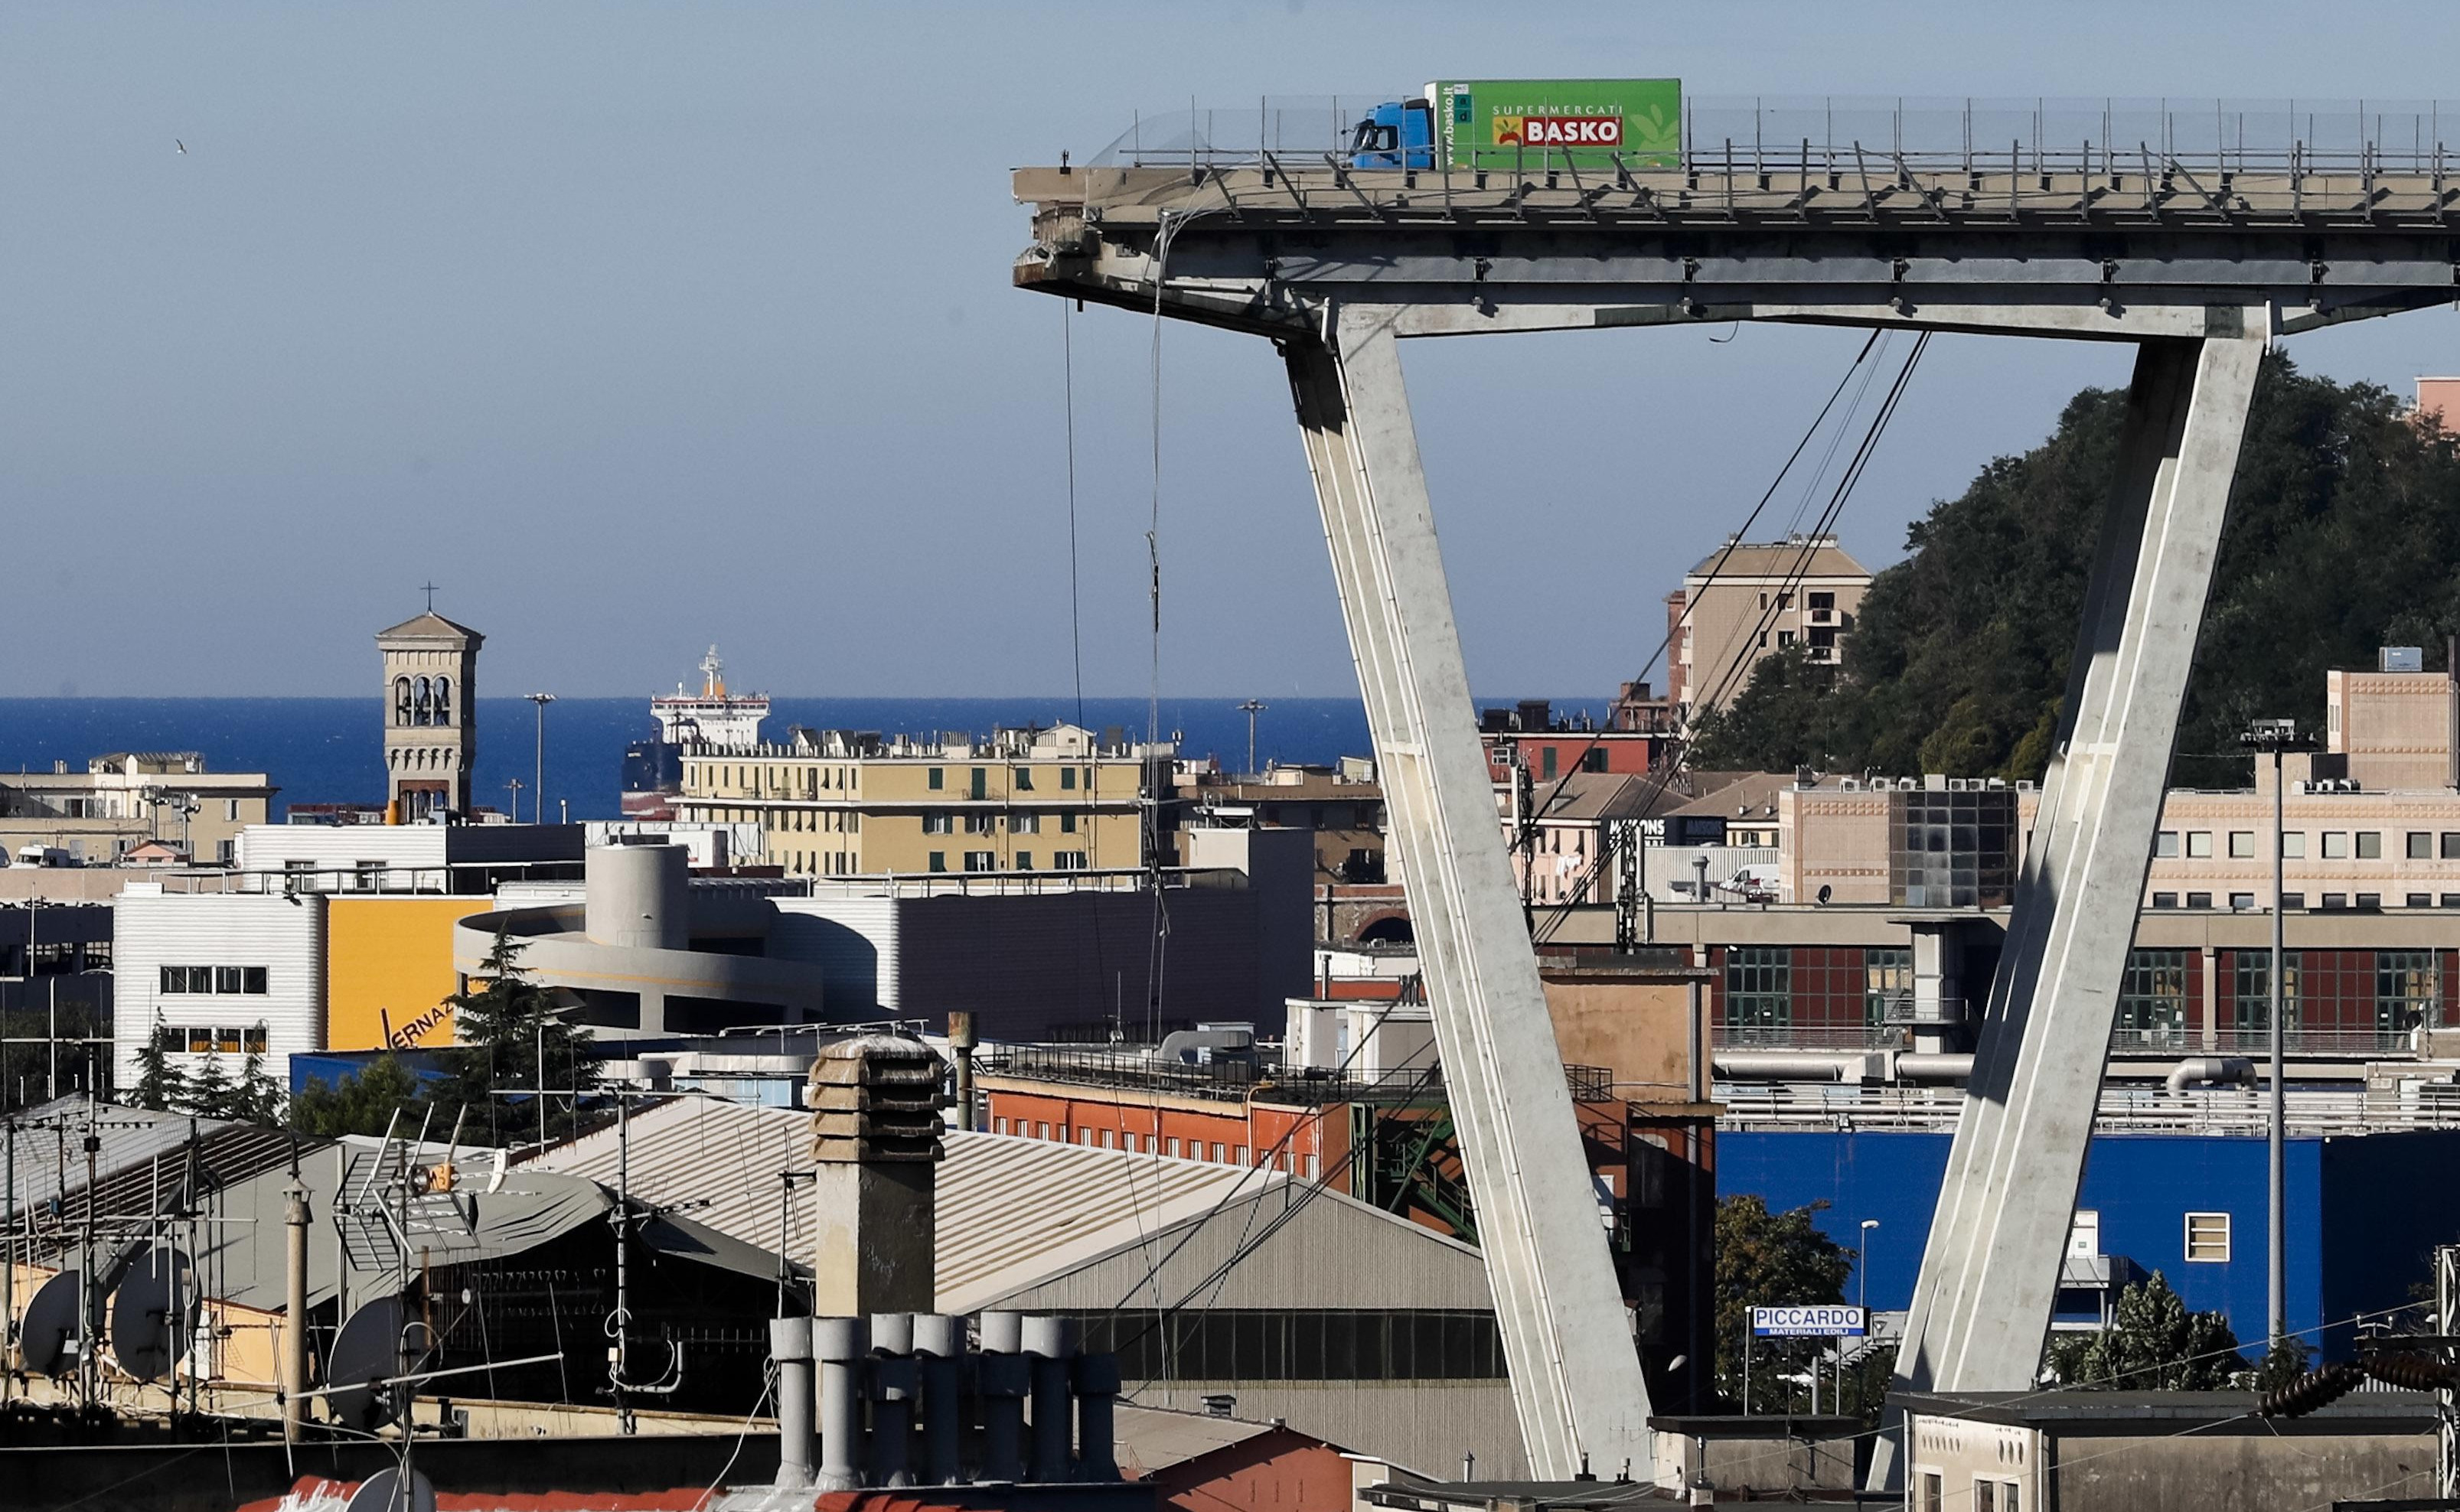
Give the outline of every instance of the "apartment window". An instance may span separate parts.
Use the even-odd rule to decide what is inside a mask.
[[[1872,947],[1864,951],[1865,985],[1865,1024],[1879,1026],[1888,1022],[1890,1006],[1900,1005],[1900,1017],[1910,1018],[1910,1005],[1913,999],[1913,974],[1912,952],[1909,947]]]
[[[214,968],[214,992],[237,995],[241,990],[241,968],[225,966]]]
[[[1943,1512],[1943,1477],[1938,1472],[1924,1471],[1919,1474],[1917,1512]]]
[[[985,850],[970,850],[964,853],[964,870],[970,873],[991,872],[996,870],[996,852]]]
[[[1033,774],[1031,768],[1024,766],[1013,768],[1012,777],[1013,791],[1033,791]]]
[[[1008,1132],[1007,1120],[1005,1116],[994,1116],[992,1132],[999,1134],[1005,1134]]]
[[[2175,909],[2178,905],[2178,894],[2174,892],[2157,892],[2152,894],[2152,906],[2155,909]]]
[[[1037,1139],[1048,1140],[1050,1136],[1050,1126],[1047,1122],[1036,1121],[1033,1125],[1034,1132],[1033,1137]]]
[[[2305,835],[2303,831],[2283,831],[2280,837],[2281,856],[2287,859],[2302,859],[2306,854]],[[2346,852],[2345,833],[2326,832],[2324,836],[2324,855],[2331,856],[2334,852],[2334,841],[2339,841],[2339,854],[2344,857]]]
[[[1554,780],[1558,774],[1558,750],[1550,746],[1541,749],[1540,758],[1541,769],[1540,776],[1542,780]]]
[[[1015,855],[1015,869],[1019,871],[1029,871],[1033,870],[1032,852],[1020,850]]]
[[[1231,1158],[1231,1163],[1243,1166],[1250,1165],[1248,1146],[1234,1146]]]
[[[1813,610],[1832,610],[1835,607],[1834,591],[1813,591],[1808,594],[1808,607]]]
[[[927,769],[926,786],[929,790],[943,790],[944,786],[944,768],[934,766]]]
[[[2184,1046],[2186,1035],[2186,951],[2177,950],[2132,949],[2127,957],[2117,1012],[2115,1042],[2125,1045],[2158,1048]]]
[[[1062,833],[1075,833],[1078,830],[1078,814],[1071,812],[1063,813],[1060,817],[1060,828]]]
[[[223,800],[224,819],[225,823],[239,823],[241,816],[241,802],[236,799]]]
[[[2237,859],[2252,859],[2256,854],[2254,831],[2230,831],[2228,839],[2230,857]],[[2284,845],[2283,855],[2289,853]]]
[[[2408,859],[2431,859],[2433,854],[2433,837],[2430,831],[2410,831],[2406,834],[2406,854]]]
[[[2224,1212],[2189,1212],[2184,1215],[2184,1259],[2191,1263],[2227,1263],[2231,1257],[2231,1215]]]
[[[2322,856],[2326,859],[2347,859],[2350,853],[2348,832],[2340,831],[2324,831],[2322,836]],[[2302,840],[2302,835],[2295,836],[2284,834],[2284,856],[2302,855],[2302,847],[2291,850],[2289,843],[2292,838]]]
[[[1164,1153],[1167,1157],[1174,1158],[1179,1157],[1181,1153],[1181,1146],[1180,1140],[1176,1137],[1165,1137],[1164,1142]]]
[[[159,968],[159,992],[164,995],[183,995],[186,991],[186,976],[185,967],[166,966]]]
[[[2442,989],[2437,953],[2430,951],[2380,951],[2375,954],[2376,1029],[2383,1036],[2398,1036],[2421,1025],[2438,1023]]]
[[[2439,894],[2437,906],[2444,909],[2460,909],[2460,893],[2446,892]]]
[[[2355,835],[2357,859],[2380,859],[2382,855],[2382,831],[2358,831]]]
[[[2333,911],[2345,910],[2348,905],[2347,893],[2326,892],[2322,895],[2322,908],[2325,911]]]
[[[950,833],[953,830],[953,815],[947,811],[927,812],[922,815],[922,830],[926,833]]]
[[[2412,892],[2407,894],[2405,906],[2413,909],[2424,909],[2432,907],[2432,897],[2431,893]]]
[[[979,802],[987,797],[986,768],[977,766],[970,769],[968,790],[968,797]]]
[[[2191,909],[2210,909],[2213,905],[2213,894],[2209,892],[2190,892],[2187,895],[2187,906]]]
[[[1757,597],[1757,609],[1764,611],[1769,607],[1769,595],[1765,592],[1760,592]]]
[[[978,835],[992,833],[996,828],[996,816],[986,812],[969,812],[965,815],[964,829],[965,833]]]
[[[2191,858],[2208,858],[2214,856],[2214,843],[2212,831],[2189,831],[2186,836],[2187,855]]]
[[[2439,845],[2440,858],[2445,859],[2460,859],[2460,831],[2440,831]]]
[[[2360,910],[2379,910],[2382,906],[2382,895],[2378,892],[2360,892],[2355,895],[2355,906]]]
[[[1085,870],[1088,865],[1088,852],[1081,850],[1062,850],[1053,853],[1052,862],[1054,869],[1059,871]]]
[[[1791,1022],[1791,950],[1787,947],[1729,947],[1726,963],[1726,1022],[1729,1032],[1741,1031],[1744,1038],[1771,1038]]]
[[[1994,1480],[1976,1478],[1973,1484],[1972,1512],[1998,1512],[1996,1498],[1998,1483]]]
[[[945,872],[947,869],[945,851],[934,850],[928,853],[927,868],[930,872]]]
[[[1224,1145],[1219,1143],[1212,1143],[1209,1147],[1210,1151],[1210,1160],[1216,1163],[1221,1163],[1224,1159]]]
[[[1791,629],[1779,629],[1777,633],[1777,642],[1780,647],[1791,647],[1795,643],[1796,638],[1795,632]]]
[[[1777,594],[1776,602],[1776,608],[1781,611],[1789,610],[1792,606],[1792,595],[1789,592]]]
[[[2174,830],[2163,830],[2156,833],[2154,850],[2155,856],[2161,858],[2174,858],[2180,854],[2180,841],[2179,832]]]
[[[2306,906],[2305,895],[2301,892],[2284,892],[2280,896],[2280,908],[2284,911],[2303,910]]]
[[[1059,771],[1061,790],[1074,790],[1077,786],[1077,770],[1071,767],[1064,767]]]
[[[1024,834],[1031,834],[1040,832],[1040,814],[1032,812],[1021,812],[1010,815],[1010,829],[1013,833]]]
[[[2251,892],[2232,892],[2230,896],[2230,908],[2235,911],[2252,910],[2257,907],[2256,895]]]

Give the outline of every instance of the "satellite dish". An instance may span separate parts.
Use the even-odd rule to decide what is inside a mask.
[[[1817,891],[1816,903],[1823,905],[1827,904],[1831,901],[1833,894],[1833,890],[1831,886],[1822,884]]]
[[[409,1470],[406,1485],[399,1466],[388,1466],[371,1475],[353,1492],[343,1512],[436,1512],[435,1492],[428,1478],[414,1469]]]
[[[486,1193],[493,1194],[499,1190],[505,1178],[507,1167],[507,1150],[498,1146],[494,1152],[493,1169],[485,1188]]]
[[[56,1379],[74,1370],[78,1335],[78,1310],[82,1289],[80,1272],[73,1269],[56,1272],[36,1291],[22,1318],[19,1333],[22,1360],[26,1368]]]
[[[138,1381],[153,1382],[169,1374],[180,1349],[194,1337],[198,1301],[191,1264],[183,1252],[168,1245],[153,1245],[140,1251],[124,1274],[112,1301],[109,1336],[119,1369]]]
[[[354,1311],[336,1335],[326,1376],[328,1405],[337,1422],[371,1433],[398,1419],[406,1411],[413,1390],[407,1383],[377,1387],[374,1382],[391,1380],[422,1368],[433,1348],[432,1334],[399,1296],[382,1296]]]

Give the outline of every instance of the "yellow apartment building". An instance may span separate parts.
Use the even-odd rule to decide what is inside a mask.
[[[1090,730],[1064,724],[1051,728],[997,730],[985,740],[951,734],[930,739],[795,727],[786,742],[739,750],[687,745],[675,817],[683,823],[758,823],[765,836],[765,854],[746,859],[779,867],[790,876],[1022,872],[1135,868],[1143,863],[1140,829],[1149,785],[1156,801],[1167,797],[1175,747],[1124,742],[1105,745]]]

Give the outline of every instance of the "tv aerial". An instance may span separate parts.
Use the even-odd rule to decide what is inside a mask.
[[[22,1317],[19,1330],[20,1355],[25,1368],[56,1380],[75,1372],[80,1335],[79,1309],[83,1296],[83,1277],[78,1270],[67,1269],[56,1272],[36,1291]]]
[[[355,1311],[336,1334],[326,1374],[326,1400],[335,1421],[371,1434],[402,1418],[413,1396],[413,1384],[403,1378],[421,1371],[435,1347],[431,1329],[414,1315],[401,1295],[387,1295],[371,1300]]]
[[[137,1380],[153,1383],[170,1373],[180,1353],[195,1337],[199,1300],[191,1263],[184,1253],[173,1246],[157,1244],[142,1249],[129,1263],[113,1296],[110,1314],[110,1341],[119,1368]]]

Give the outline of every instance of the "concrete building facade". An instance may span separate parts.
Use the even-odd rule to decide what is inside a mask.
[[[955,735],[926,741],[853,731],[796,728],[785,743],[764,743],[746,750],[687,745],[675,817],[686,824],[756,823],[766,832],[766,852],[747,859],[807,877],[1130,869],[1143,865],[1141,827],[1149,784],[1167,781],[1171,753],[1101,739],[1090,730],[1065,724],[1043,730],[1002,730],[982,741]]]
[[[1874,575],[1828,535],[1760,544],[1732,541],[1694,565],[1666,601],[1668,637],[1668,697],[1686,727],[1706,711],[1724,708],[1743,690],[1757,661],[1799,644],[1813,662],[1838,663]]]
[[[265,773],[213,773],[198,751],[116,752],[92,758],[82,771],[71,771],[63,761],[47,773],[0,773],[0,841],[11,860],[20,860],[27,850],[59,853],[50,859],[80,866],[110,866],[147,842],[168,842],[189,859],[206,863],[230,862],[236,838],[245,827],[266,822],[274,787]]]

